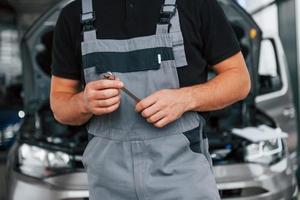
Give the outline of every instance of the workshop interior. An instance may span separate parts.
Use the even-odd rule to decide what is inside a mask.
[[[209,150],[213,164],[213,169],[220,197],[225,200],[298,200],[298,186],[300,182],[300,172],[298,168],[300,161],[300,90],[300,2],[296,0],[218,0],[238,40],[251,77],[251,91],[245,99],[225,108],[211,113],[203,131],[209,140]],[[85,126],[69,126],[61,124],[54,117],[49,100],[54,30],[59,14],[72,0],[0,0],[0,200],[89,200],[88,181],[85,168],[82,162],[82,155],[89,140]],[[208,73],[209,79],[213,79],[217,74],[211,69]]]

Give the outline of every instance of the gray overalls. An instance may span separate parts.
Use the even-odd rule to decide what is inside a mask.
[[[126,94],[121,92],[121,103],[119,109],[113,113],[101,116],[94,116],[87,126],[88,133],[94,136],[87,146],[83,155],[83,163],[87,171],[90,196],[90,200],[216,200],[220,199],[212,171],[211,159],[208,150],[207,139],[203,138],[202,130],[204,125],[204,119],[196,112],[188,112],[176,121],[161,129],[156,128],[145,120],[140,114],[135,112],[135,101]],[[179,88],[179,82],[177,72],[177,67],[186,67],[187,63],[183,43],[183,37],[180,29],[179,16],[176,7],[176,0],[166,0],[161,10],[161,18],[157,25],[156,34],[154,35],[123,40],[105,39],[101,40],[96,38],[96,31],[93,26],[95,19],[95,14],[92,7],[92,0],[82,0],[82,13],[81,20],[83,27],[83,41],[81,46],[84,75],[86,83],[100,79],[100,74],[111,71],[124,82],[125,86],[142,99],[159,90],[166,89]]]

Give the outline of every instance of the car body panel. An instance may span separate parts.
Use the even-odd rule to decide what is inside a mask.
[[[297,187],[295,178],[293,174],[293,170],[282,166],[288,160],[286,158],[278,164],[279,172],[275,169],[272,170],[268,167],[255,164],[239,164],[224,166],[218,166],[214,167],[215,174],[219,189],[221,193],[223,192],[243,190],[243,196],[245,197],[235,198],[226,197],[222,199],[230,200],[234,199],[243,200],[267,200],[284,199],[288,200],[293,198],[297,192]],[[82,184],[87,184],[86,173],[77,173],[73,175],[68,175],[58,176],[54,178],[48,178],[44,180],[37,180],[29,178],[16,172],[11,172],[13,183],[11,184],[14,189],[12,199],[26,199],[37,200],[41,199],[48,200],[55,200],[79,198],[88,198],[88,193],[86,186],[81,188],[82,187],[76,183],[74,186],[74,181],[78,181]],[[233,175],[232,171],[236,172]]]
[[[246,10],[252,14],[253,18],[261,28],[263,33],[263,38],[272,39],[277,52],[278,62],[278,66],[280,70],[282,78],[283,86],[280,90],[266,94],[257,96],[256,99],[257,106],[262,110],[271,116],[277,123],[280,128],[285,132],[289,134],[288,143],[289,150],[295,154],[296,147],[298,139],[297,138],[297,120],[295,107],[294,103],[292,87],[289,70],[292,66],[288,66],[285,53],[283,49],[281,40],[279,36],[280,31],[278,30],[280,25],[280,14],[278,10],[278,5],[274,1],[268,0],[257,1],[247,0],[240,1],[240,3]],[[270,23],[270,19],[272,19],[272,23]],[[261,55],[266,57],[269,55]]]
[[[278,35],[272,35],[264,34],[264,38],[270,38],[274,41],[278,59],[278,64],[280,71],[282,79],[283,84],[281,89],[277,91],[257,96],[256,99],[256,104],[261,110],[265,112],[274,119],[280,128],[285,132],[289,134],[288,145],[290,152],[296,151],[297,143],[297,138],[298,134],[297,129],[297,120],[295,107],[293,97],[293,95],[289,73],[285,55],[280,39]]]
[[[67,189],[63,187],[57,187],[54,185],[49,184],[40,180],[35,180],[30,181],[29,182],[28,177],[21,177],[24,176],[15,172],[12,172],[12,175],[11,180],[13,180],[11,184],[11,185],[13,189],[11,192],[12,195],[8,198],[11,199],[15,199],[34,200],[61,200],[76,199],[80,200],[82,197],[82,200],[84,199],[88,199],[89,194],[87,189]],[[64,178],[66,177],[62,177],[60,178]],[[85,173],[84,176],[86,176]]]

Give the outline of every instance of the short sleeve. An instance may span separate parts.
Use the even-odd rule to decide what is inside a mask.
[[[199,12],[201,23],[200,33],[203,40],[203,53],[205,58],[210,65],[214,65],[234,55],[240,51],[239,43],[234,32],[221,7],[216,0],[204,0],[200,9],[200,14]]]
[[[71,79],[80,80],[81,76],[81,66],[80,62],[76,53],[75,42],[71,39],[73,38],[70,32],[70,25],[67,19],[68,13],[63,9],[58,19],[54,32],[53,46],[52,55],[52,75],[64,78]]]

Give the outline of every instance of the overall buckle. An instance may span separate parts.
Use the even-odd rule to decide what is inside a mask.
[[[160,24],[170,24],[171,18],[176,14],[176,10],[177,8],[176,4],[163,4],[160,11]]]
[[[96,19],[95,13],[93,10],[92,12],[82,13],[81,15],[81,19],[80,19],[83,26],[83,31],[88,31],[95,30],[94,26],[94,22]]]

